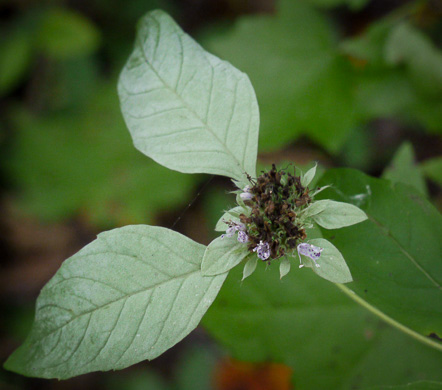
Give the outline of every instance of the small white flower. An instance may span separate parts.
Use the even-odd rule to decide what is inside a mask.
[[[301,254],[308,257],[314,261],[316,267],[320,267],[320,265],[316,263],[316,260],[320,257],[321,253],[323,250],[323,248],[318,247],[308,243],[302,243],[297,246],[298,255],[300,260],[300,264],[299,268],[301,268],[305,265],[303,263],[302,265]]]
[[[221,234],[221,239],[225,238],[226,237],[230,238],[234,236],[234,235],[237,231],[242,232],[245,234],[244,232],[245,228],[245,225],[241,223],[233,223],[226,229],[226,233],[222,235]]]
[[[245,231],[238,231],[238,238],[237,238],[240,243],[244,243],[248,242],[248,236]]]
[[[268,243],[266,242],[260,241],[260,243],[252,250],[255,252],[257,252],[257,254],[260,259],[265,261],[266,260],[270,257],[270,248]]]
[[[253,196],[254,196],[250,191],[251,187],[248,185],[243,188],[243,193],[240,194],[240,197],[243,201],[252,200]]]

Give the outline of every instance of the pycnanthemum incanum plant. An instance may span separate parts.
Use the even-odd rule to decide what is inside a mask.
[[[37,302],[35,320],[31,331],[24,344],[13,353],[5,364],[6,368],[25,375],[61,379],[97,370],[121,369],[146,359],[153,359],[177,343],[194,329],[217,295],[230,269],[245,260],[244,279],[253,272],[259,259],[270,264],[279,260],[281,277],[288,273],[292,260],[311,268],[320,276],[336,283],[351,282],[350,272],[340,252],[329,242],[322,238],[309,239],[307,229],[315,223],[327,229],[336,229],[363,221],[367,215],[354,205],[326,200],[314,201],[316,194],[325,187],[311,191],[308,187],[315,175],[316,167],[299,176],[275,167],[259,176],[255,174],[259,120],[258,107],[254,91],[247,76],[204,50],[178,27],[169,16],[160,11],[153,11],[140,21],[134,50],[121,74],[118,87],[122,111],[135,145],[142,152],[164,166],[181,172],[218,174],[232,178],[237,188],[237,206],[225,213],[216,226],[216,230],[226,232],[206,247],[168,229],[142,225],[128,226],[100,234],[96,240],[65,261],[61,268],[42,290]]]

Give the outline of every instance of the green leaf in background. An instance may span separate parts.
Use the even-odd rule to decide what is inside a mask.
[[[212,276],[222,274],[229,271],[232,268],[239,264],[249,253],[247,246],[243,243],[237,241],[236,234],[232,237],[219,237],[212,241],[206,248],[203,259],[201,269],[202,274],[206,276]]]
[[[320,196],[355,204],[367,213],[369,221],[339,230],[322,230],[323,236],[334,244],[342,253],[351,271],[354,282],[341,288],[352,298],[401,330],[434,347],[442,350],[442,343],[429,336],[442,335],[442,309],[441,303],[442,264],[441,260],[442,246],[442,217],[430,203],[421,197],[410,187],[399,183],[395,184],[385,180],[372,178],[357,171],[342,169],[328,171],[320,180],[324,183],[333,183],[333,186],[322,192]]]
[[[159,10],[148,14],[140,21],[134,50],[121,74],[119,82],[119,92],[123,115],[136,147],[145,154],[166,167],[186,173],[209,173],[223,175],[247,184],[245,172],[255,176],[259,119],[258,107],[254,91],[247,76],[230,65],[205,51],[196,42],[183,32],[169,16]]]
[[[5,95],[19,83],[25,74],[30,65],[33,52],[32,43],[32,38],[28,32],[21,31],[5,33],[7,31],[2,30],[3,35],[0,41],[0,96]]]
[[[442,52],[435,46],[431,42],[426,36],[406,21],[397,25],[390,33],[385,46],[385,58],[387,63],[395,65],[402,64],[406,65],[413,80],[428,93],[435,94],[442,98]]]
[[[306,0],[310,3],[317,7],[326,8],[332,8],[342,6],[348,6],[352,11],[356,11],[364,7],[369,1],[370,0]]]
[[[355,106],[358,116],[365,121],[379,117],[398,117],[409,122],[423,124],[426,130],[439,133],[441,129],[442,115],[442,102],[440,98],[441,82],[440,64],[442,55],[426,36],[408,24],[403,22],[405,16],[411,18],[418,12],[415,3],[411,3],[387,16],[370,24],[363,33],[345,40],[339,46],[342,53],[348,54],[355,64],[354,82],[355,86]]]
[[[343,227],[354,225],[366,220],[367,216],[361,209],[349,203],[333,201],[326,199],[317,201],[309,207],[307,212],[318,225],[327,229],[339,229]],[[316,210],[323,210],[317,213],[316,214]]]
[[[403,385],[393,386],[382,386],[372,387],[361,389],[364,390],[440,390],[442,387],[442,382],[430,381],[416,381],[418,382],[414,382]]]
[[[64,9],[48,9],[42,16],[40,28],[36,32],[36,45],[48,55],[56,59],[65,59],[89,54],[97,48],[100,42],[100,36],[99,32],[90,20],[72,11]]]
[[[383,171],[382,177],[396,183],[403,183],[412,186],[424,196],[428,196],[428,192],[426,184],[421,171],[415,161],[415,157],[412,145],[408,142],[404,142],[396,152],[389,166]]]
[[[339,250],[332,244],[328,241],[322,238],[317,238],[306,241],[310,244],[314,245],[323,249],[320,258],[317,260],[320,267],[316,267],[310,259],[303,255],[303,264],[309,267],[319,276],[334,283],[348,283],[353,280],[345,260]]]
[[[420,168],[424,175],[435,182],[442,186],[442,157],[438,157],[426,160],[420,164]]]
[[[158,213],[184,204],[189,197],[197,177],[178,173],[165,168],[147,159],[140,153],[135,150],[122,120],[114,85],[101,85],[87,103],[73,119],[71,115],[61,114],[39,119],[25,112],[18,111],[12,118],[17,128],[15,141],[11,150],[6,166],[9,175],[20,191],[19,206],[28,212],[34,214],[47,221],[65,219],[76,213],[81,212],[92,222],[105,227],[131,223],[153,223]]]
[[[23,345],[13,353],[5,364],[6,368],[24,375],[63,379],[93,371],[102,370],[121,369],[146,359],[153,359],[177,343],[194,329],[215,298],[227,274],[211,277],[203,277],[200,270],[205,247],[171,230],[143,225],[133,225],[100,234],[96,240],[68,259],[42,291],[38,299],[35,322],[31,332]]]
[[[293,270],[280,281],[278,263],[273,263],[268,268],[259,266],[253,276],[240,283],[241,271],[239,266],[230,272],[216,300],[203,319],[203,324],[215,338],[219,340],[234,358],[252,362],[273,361],[281,362],[293,368],[293,387],[300,390],[335,389],[346,390],[381,385],[397,385],[419,380],[441,380],[442,374],[439,368],[442,362],[441,353],[420,343],[383,323],[339,292],[333,284],[318,277],[311,272]]]
[[[260,145],[261,150],[277,149],[285,146],[303,133],[330,151],[335,152],[340,148],[348,133],[355,124],[355,119],[352,92],[353,87],[351,66],[337,54],[334,30],[322,13],[302,1],[279,0],[276,15],[258,15],[242,17],[236,21],[234,27],[226,31],[208,31],[202,40],[204,46],[221,57],[226,59],[249,75],[258,97],[261,118]]]

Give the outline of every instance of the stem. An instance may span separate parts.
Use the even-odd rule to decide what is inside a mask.
[[[385,314],[375,307],[371,305],[360,297],[353,291],[347,287],[342,284],[336,284],[335,285],[348,296],[356,302],[370,311],[376,315],[389,324],[397,328],[403,332],[421,342],[438,350],[442,351],[442,344],[422,335],[411,329],[403,325]]]

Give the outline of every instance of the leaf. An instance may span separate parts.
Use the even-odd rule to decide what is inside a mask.
[[[224,214],[218,221],[215,228],[215,231],[224,231],[230,226],[224,221],[231,221],[236,223],[240,223],[239,216],[240,214],[244,214],[247,216],[251,215],[250,214],[250,208],[241,206],[237,206],[225,212]]]
[[[311,168],[302,176],[301,181],[301,185],[305,187],[309,187],[308,186],[312,181],[314,179],[316,172],[317,164],[315,164],[315,166]]]
[[[286,256],[282,258],[280,264],[280,279],[281,279],[289,273],[291,266],[290,261]]]
[[[396,183],[403,183],[412,186],[424,196],[428,195],[426,184],[421,172],[415,162],[415,157],[412,145],[408,142],[404,142],[394,156],[389,167],[386,168],[382,175],[382,177]]]
[[[323,202],[315,201],[314,202],[310,204],[307,208],[303,210],[302,215],[303,218],[307,218],[312,217],[324,211],[327,206],[327,202]],[[314,195],[321,192],[322,189],[314,193]]]
[[[258,106],[253,88],[247,76],[227,63],[208,53],[180,29],[170,17],[161,11],[153,11],[145,16],[139,23],[135,48],[121,74],[118,87],[123,115],[133,138],[135,146],[142,152],[164,166],[185,173],[207,173],[227,176],[247,184],[246,172],[255,176],[259,119]]]
[[[366,214],[359,208],[351,204],[342,202],[338,202],[330,200],[321,200],[314,202],[315,206],[314,210],[324,207],[323,211],[313,215],[312,218],[317,224],[327,229],[336,229],[357,224],[367,219]]]
[[[125,368],[142,360],[155,358],[178,342],[194,329],[215,298],[226,276],[205,277],[199,272],[205,247],[177,233],[167,229],[136,224],[100,234],[96,240],[64,262],[61,268],[43,289],[37,301],[35,322],[30,334],[23,345],[13,353],[5,364],[5,368],[29,376],[63,379],[93,371]]]
[[[442,217],[434,207],[410,188],[399,183],[395,184],[385,180],[372,178],[356,171],[343,169],[328,171],[322,179],[323,183],[333,182],[334,186],[323,192],[321,196],[353,203],[362,208],[368,215],[368,221],[345,229],[328,231],[322,230],[324,238],[330,240],[342,253],[351,271],[354,282],[342,289],[352,298],[385,320],[419,340],[442,350],[442,344],[429,335],[440,337],[442,333],[442,308],[440,304],[442,296],[442,269],[440,259],[442,251]]]
[[[405,63],[409,71],[410,75],[414,80],[418,87],[429,93],[433,93],[440,97],[440,93],[442,86],[442,53],[424,34],[407,22],[403,22],[394,27],[388,37],[385,47],[385,58],[387,63],[395,65]]]
[[[440,390],[442,387],[442,382],[430,381],[416,381],[418,382],[414,382],[403,385],[393,386],[378,386],[375,388],[371,387],[369,388],[365,388],[362,390]]]
[[[442,157],[437,157],[430,159],[426,160],[420,164],[420,168],[424,175],[435,182],[442,186]]]
[[[348,283],[353,280],[349,269],[341,253],[335,246],[325,239],[318,238],[306,241],[309,243],[324,249],[321,254],[319,259],[317,261],[320,267],[316,267],[308,257],[302,255],[303,263],[304,264],[309,267],[319,276],[334,283]]]
[[[223,237],[225,238],[218,237],[209,244],[205,251],[201,267],[201,271],[204,276],[214,276],[227,272],[241,262],[249,253],[246,244],[238,242],[235,235],[234,237]]]
[[[99,30],[87,19],[80,14],[70,11],[59,9],[49,9],[43,15],[39,28],[36,32],[37,45],[49,55],[54,58],[59,59],[64,59],[76,57],[89,54],[98,48],[100,40]]]
[[[10,31],[7,37],[4,36],[0,41],[0,51],[2,54],[0,58],[0,96],[4,96],[14,88],[22,79],[26,73],[31,63],[33,51],[31,34],[20,29],[20,31]]]
[[[294,269],[280,281],[279,274],[279,264],[273,261],[269,267],[260,263],[253,276],[243,283],[237,283],[241,278],[241,270],[238,266],[230,272],[216,300],[203,319],[203,325],[222,345],[225,350],[236,359],[255,362],[277,362],[286,364],[293,369],[292,383],[295,389],[309,390],[328,389],[348,390],[373,386],[403,384],[419,380],[442,380],[440,366],[442,357],[440,352],[418,342],[384,323],[339,292],[335,285],[318,277],[311,272]]]
[[[331,152],[337,152],[356,122],[356,116],[354,112],[352,70],[348,62],[339,55],[337,50],[336,33],[324,15],[305,2],[289,0],[279,0],[277,4],[277,12],[273,15],[250,15],[239,18],[227,28],[208,31],[203,39],[203,45],[217,55],[227,60],[248,74],[256,91],[259,100],[261,120],[260,133],[260,150],[281,149],[298,137],[304,134]]]
[[[248,277],[252,274],[253,274],[256,269],[258,261],[258,257],[253,255],[253,256],[250,257],[245,264],[243,271],[242,281]]]

